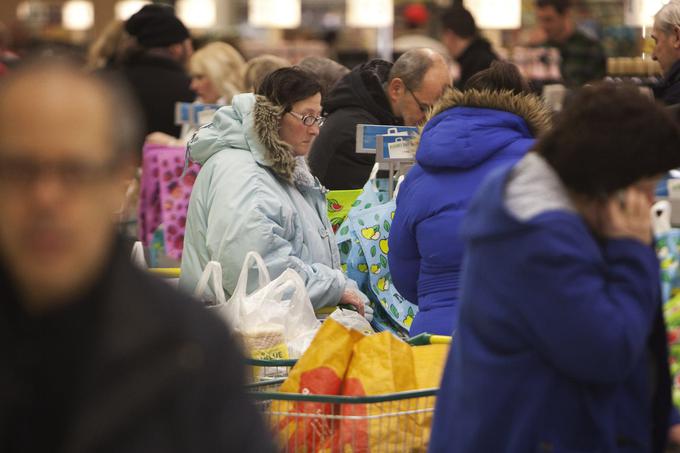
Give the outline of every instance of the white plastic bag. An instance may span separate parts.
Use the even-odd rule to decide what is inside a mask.
[[[235,330],[242,336],[251,355],[255,358],[270,359],[297,358],[301,356],[320,326],[305,287],[304,282],[297,272],[291,269],[286,270],[275,280],[271,281],[264,262],[256,252],[250,252],[246,257],[237,285],[229,301],[218,306],[219,312]],[[255,261],[259,272],[259,285],[257,290],[247,295],[248,277],[251,261]]]
[[[212,305],[218,305],[226,303],[226,299],[222,283],[222,268],[220,263],[216,261],[210,261],[206,266],[198,282],[194,292],[194,298],[207,302],[212,302]],[[214,298],[206,297],[206,292],[210,287],[213,292]]]
[[[337,308],[329,317],[348,328],[356,330],[366,335],[370,335],[375,333],[370,324],[365,317],[361,316],[358,312],[352,310]]]

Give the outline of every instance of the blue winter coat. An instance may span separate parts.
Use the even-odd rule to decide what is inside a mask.
[[[549,113],[535,96],[472,90],[466,92],[450,91],[443,98],[422,133],[416,158],[417,163],[408,174],[400,190],[396,212],[389,238],[389,263],[394,285],[405,298],[420,306],[410,330],[411,335],[426,332],[436,334],[449,335],[453,332],[457,317],[463,245],[458,233],[459,224],[473,195],[486,175],[495,168],[509,166],[519,160],[533,144],[535,134],[546,129],[549,123]]]
[[[542,158],[531,152],[512,170],[499,171],[487,180],[473,201],[460,231],[466,246],[459,324],[438,395],[430,453],[526,452],[652,452],[652,389],[660,390],[659,381],[653,386],[649,377],[669,377],[665,358],[652,360],[649,337],[660,306],[658,263],[653,248],[631,239],[597,241],[580,216],[576,214],[557,175]],[[667,419],[669,404],[662,415]]]

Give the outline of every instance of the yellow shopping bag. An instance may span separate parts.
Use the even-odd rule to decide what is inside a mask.
[[[355,396],[387,395],[385,402],[368,404],[344,404],[340,410],[341,420],[326,451],[348,453],[369,452],[373,450],[386,451],[398,451],[406,445],[424,445],[429,437],[432,415],[423,404],[433,405],[435,400],[393,399],[393,395],[406,391],[438,387],[448,351],[448,345],[435,345],[412,347],[387,332],[367,337],[356,343],[343,385],[342,395]]]
[[[279,391],[283,393],[294,393],[328,395],[338,395],[352,354],[353,346],[365,336],[361,333],[345,327],[331,319],[326,319],[310,346],[291,371]],[[280,418],[275,429],[283,445],[287,445],[287,451],[306,452],[316,451],[330,436],[333,429],[325,415],[332,415],[336,409],[334,405],[329,403],[297,401],[272,401],[272,411],[281,414],[292,414]],[[295,414],[316,414],[320,417],[295,416]]]

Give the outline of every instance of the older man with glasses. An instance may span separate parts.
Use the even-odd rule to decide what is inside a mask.
[[[326,187],[333,190],[361,188],[365,183],[375,162],[375,156],[355,153],[356,125],[362,124],[405,125],[414,126],[422,123],[428,110],[440,97],[446,87],[452,85],[449,64],[445,57],[430,49],[421,48],[406,52],[394,64],[381,60],[374,60],[356,68],[340,80],[323,102],[324,113],[328,115],[326,123],[312,147],[309,157],[310,169]]]

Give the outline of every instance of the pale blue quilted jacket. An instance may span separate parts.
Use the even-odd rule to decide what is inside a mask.
[[[234,291],[245,256],[250,251],[257,251],[263,258],[273,279],[290,267],[302,276],[314,308],[337,305],[346,287],[355,287],[341,272],[339,258],[327,212],[324,189],[310,173],[304,159],[294,157],[288,144],[280,140],[278,132],[282,109],[259,96],[243,94],[235,97],[232,104],[217,111],[212,122],[198,130],[188,147],[191,158],[203,165],[193,189],[188,211],[180,283],[181,288],[193,291],[206,264],[212,260],[221,262],[223,270],[223,285],[228,298]],[[258,283],[255,273],[251,269],[250,290]]]

